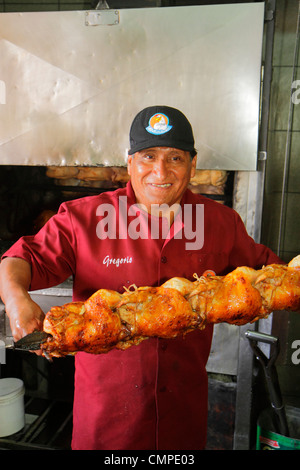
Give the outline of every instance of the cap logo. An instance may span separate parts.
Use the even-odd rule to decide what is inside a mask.
[[[155,135],[159,135],[164,134],[171,130],[172,126],[170,125],[169,124],[169,119],[165,114],[159,113],[155,113],[149,120],[148,127],[146,127],[146,131],[150,133]]]

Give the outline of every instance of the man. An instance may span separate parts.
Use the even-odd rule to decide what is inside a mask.
[[[171,277],[180,276],[193,280],[193,273],[200,275],[208,268],[221,275],[240,265],[256,267],[280,260],[268,248],[255,243],[247,234],[240,217],[231,209],[201,196],[195,195],[187,189],[190,178],[194,175],[196,166],[196,153],[192,128],[186,117],[176,109],[164,106],[154,106],[142,110],[133,121],[130,131],[130,147],[128,159],[128,169],[131,179],[126,188],[64,203],[57,214],[35,236],[23,237],[5,254],[0,271],[0,292],[5,305],[15,340],[42,326],[43,312],[28,296],[28,291],[56,285],[73,275],[74,300],[85,300],[100,287],[122,292],[133,283],[139,286],[158,286]],[[211,346],[212,326],[194,331],[181,338],[169,340],[152,338],[124,351],[113,350],[107,354],[97,355],[78,353],[75,357],[75,379],[73,449],[102,449],[195,450],[205,448],[207,416],[207,377],[205,367]],[[159,216],[162,207],[170,207],[170,230],[164,230],[165,219]]]

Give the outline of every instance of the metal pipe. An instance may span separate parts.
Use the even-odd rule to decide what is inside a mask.
[[[267,23],[266,34],[266,44],[264,65],[263,78],[262,103],[261,106],[261,120],[259,140],[259,152],[267,152],[268,134],[269,115],[270,107],[270,97],[271,91],[272,71],[273,49],[275,22],[276,0],[269,0],[267,3],[267,7],[265,17]]]

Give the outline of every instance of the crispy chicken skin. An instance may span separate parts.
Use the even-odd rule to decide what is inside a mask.
[[[200,278],[199,282],[194,291],[190,293],[189,299],[193,308],[199,311],[203,319],[204,323],[217,323],[224,322],[239,325],[254,321],[260,317],[260,312],[262,304],[262,300],[260,294],[256,288],[252,286],[251,280],[254,272],[256,271],[249,268],[238,268],[231,273],[224,277],[218,276],[209,276],[203,279]]]
[[[53,307],[46,316],[44,322],[44,331],[51,333],[52,337],[47,345],[47,349],[50,354],[54,356],[72,353],[81,350],[92,353],[103,353],[109,350],[124,337],[129,336],[129,332],[121,322],[119,315],[113,311],[116,304],[120,301],[121,295],[116,292],[102,289],[93,294],[86,302],[73,302],[66,304],[61,307]]]
[[[171,338],[192,328],[197,328],[199,324],[198,314],[193,311],[190,304],[178,290],[171,288],[160,287],[152,288],[137,289],[133,292],[124,294],[122,300],[118,306],[118,311],[122,322],[126,322],[127,327],[133,336],[157,336],[163,338]]]
[[[205,328],[205,324],[225,322],[232,324],[241,325],[255,321],[266,316],[275,310],[287,310],[296,311],[300,310],[300,254],[287,265],[269,265],[258,271],[248,267],[240,267],[225,276],[208,275],[199,277],[195,275],[196,281],[191,281],[178,277],[172,278],[159,287],[140,287],[132,286],[122,294],[111,290],[100,289],[84,302],[72,302],[59,307],[54,307],[46,314],[44,322],[44,331],[51,335],[41,347],[45,355],[58,357],[82,351],[94,354],[106,353],[112,349],[126,349],[150,337],[173,338],[198,328]]]

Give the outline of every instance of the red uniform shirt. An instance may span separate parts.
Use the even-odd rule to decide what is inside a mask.
[[[171,229],[171,236],[165,240],[146,236],[153,218],[146,216],[143,220],[134,215],[123,215],[136,201],[130,182],[126,188],[64,203],[58,212],[37,235],[23,237],[4,255],[20,257],[28,261],[32,266],[31,291],[56,285],[72,275],[74,280],[74,300],[85,300],[99,288],[108,288],[122,292],[133,283],[137,286],[158,285],[176,275],[192,280],[194,272],[200,276],[207,268],[221,275],[241,265],[256,267],[281,260],[267,248],[255,243],[248,235],[238,214],[229,208],[187,190],[181,202],[182,214],[192,213],[193,226],[186,230],[188,219],[176,220]],[[207,377],[205,368],[210,349],[213,328],[209,325],[205,330],[189,333],[185,337],[170,340],[150,339],[124,351],[114,350],[106,354],[98,355],[79,353],[75,356],[75,382],[73,436],[72,449],[140,450],[197,450],[205,447],[207,418]],[[197,250],[190,239],[192,231],[201,246]],[[200,204],[204,211],[204,220],[196,211]],[[106,230],[110,235],[104,240]],[[132,237],[140,232],[141,237]]]

